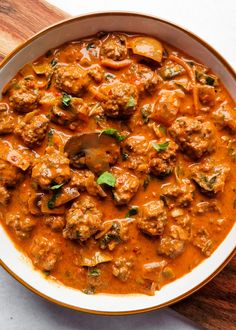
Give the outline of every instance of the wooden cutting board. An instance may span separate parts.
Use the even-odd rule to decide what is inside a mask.
[[[201,326],[207,329],[232,330],[236,330],[236,256],[225,268],[222,272],[200,290],[184,300],[172,306],[174,310],[194,321]],[[69,15],[41,0],[0,0],[0,60],[19,44],[31,36],[35,33],[49,25],[69,17]]]

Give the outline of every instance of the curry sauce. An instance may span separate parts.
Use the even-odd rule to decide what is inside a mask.
[[[130,35],[118,32],[110,33],[101,32],[92,37],[68,43],[50,51],[32,63],[26,64],[4,88],[0,105],[0,218],[2,224],[18,248],[30,258],[34,266],[46,276],[54,278],[87,294],[104,293],[140,293],[152,295],[164,285],[188,273],[202,261],[210,256],[228,234],[234,223],[236,204],[236,138],[236,118],[235,105],[218,77],[208,68],[183,52],[165,43],[144,35]]]

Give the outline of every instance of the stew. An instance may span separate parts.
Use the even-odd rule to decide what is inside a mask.
[[[100,32],[96,36],[68,43],[50,51],[32,63],[26,64],[4,88],[0,105],[0,211],[2,224],[18,248],[29,257],[34,265],[42,274],[56,279],[87,294],[100,292],[153,294],[164,285],[186,274],[214,252],[233,226],[236,212],[236,109],[233,101],[217,76],[208,68],[174,47],[148,36]]]

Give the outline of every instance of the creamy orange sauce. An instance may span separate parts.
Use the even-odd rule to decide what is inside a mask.
[[[52,72],[48,74],[36,74],[31,64],[27,64],[14,78],[16,83],[28,76],[32,76],[42,99],[47,94],[53,98],[37,105],[38,114],[46,114],[50,119],[46,134],[39,146],[27,147],[19,134],[11,133],[1,135],[1,141],[19,151],[33,150],[29,157],[31,164],[14,187],[6,188],[10,194],[10,200],[1,206],[1,223],[17,247],[31,259],[37,269],[67,285],[88,293],[102,292],[117,293],[138,293],[151,294],[157,289],[189,272],[213,252],[227,236],[235,221],[236,179],[236,164],[229,145],[234,143],[235,133],[231,127],[221,127],[212,114],[225,102],[233,109],[233,101],[220,81],[214,86],[215,94],[213,104],[199,100],[199,110],[194,107],[192,82],[186,71],[167,79],[161,76],[161,69],[166,65],[169,55],[173,54],[188,63],[191,70],[196,70],[196,62],[189,56],[167,44],[163,43],[164,54],[160,63],[142,56],[134,55],[130,47],[125,57],[132,63],[128,66],[117,70],[102,65],[101,61],[107,57],[100,50],[104,42],[111,38],[111,34],[101,38],[93,37],[64,45],[44,55],[34,62],[34,66],[49,65],[56,60],[55,66],[76,64],[86,72],[96,65],[102,68],[102,79],[98,82],[90,78],[89,84],[81,94],[72,96],[81,98],[90,110],[95,106],[100,107],[100,102],[91,87],[99,91],[101,85],[108,86],[115,82],[126,82],[136,86],[139,95],[135,110],[127,118],[106,116],[106,109],[102,116],[92,115],[87,111],[85,121],[77,118],[73,127],[52,122],[50,116],[55,102],[54,98],[60,99],[65,91],[57,86]],[[49,215],[44,213],[33,215],[29,209],[28,200],[37,192],[48,195],[48,191],[35,185],[31,175],[34,164],[34,157],[39,158],[45,154],[48,143],[48,130],[53,129],[55,148],[63,149],[66,142],[71,136],[87,132],[100,131],[107,128],[114,128],[127,138],[120,143],[121,148],[125,148],[126,140],[132,136],[143,136],[150,145],[154,141],[159,144],[176,138],[168,130],[177,118],[182,116],[194,118],[198,115],[213,125],[214,150],[195,160],[177,144],[176,158],[171,173],[161,177],[149,171],[140,172],[128,166],[132,153],[125,161],[121,156],[114,166],[121,168],[136,176],[140,183],[137,191],[125,205],[115,205],[111,187],[106,185],[102,186],[107,195],[105,198],[95,197],[97,208],[102,214],[101,223],[116,219],[124,219],[130,209],[134,206],[138,208],[138,213],[131,216],[132,220],[128,225],[128,239],[115,245],[114,249],[102,249],[96,236],[102,229],[97,231],[85,240],[64,238],[63,233],[66,225],[58,232],[53,231],[45,222]],[[163,188],[169,183],[175,185],[188,178],[194,188],[192,201],[188,207],[164,205],[167,218],[163,233],[153,236],[140,230],[137,224],[141,216],[139,211],[145,203],[162,200]],[[207,160],[216,165],[223,165],[229,169],[222,189],[210,195],[202,192],[197,183],[193,181],[191,169],[194,164],[202,164]],[[186,217],[190,219],[187,237],[184,241],[184,250],[175,257],[158,253],[162,237],[170,236],[171,227],[178,224],[178,219]],[[44,269],[32,253],[32,247],[35,237],[45,237],[50,242],[55,240],[60,248],[56,262],[52,269]],[[169,107],[178,107],[170,123],[159,117],[158,110],[145,121],[141,109],[146,104],[157,107],[163,90],[171,90],[180,94],[180,105],[175,106],[175,100],[164,108],[170,119]],[[161,77],[153,91],[141,93],[140,83],[132,71],[132,65],[141,63]],[[6,224],[9,214],[15,214],[35,220],[35,225],[25,239],[16,234],[16,226]],[[9,99],[15,91],[10,82],[1,101],[9,106],[8,112],[16,122],[26,115],[19,110],[15,110]],[[121,256],[132,264],[128,271],[128,279],[122,280],[114,274],[114,264]],[[85,257],[91,259],[97,251],[108,254],[111,260],[92,267],[81,266],[81,260]],[[211,244],[207,255],[193,242],[201,228],[206,231]],[[196,211],[201,202],[216,203],[218,210],[205,211],[201,214]],[[165,261],[164,265],[147,272],[144,268],[146,264]],[[126,45],[131,45],[135,36],[124,34]],[[66,203],[62,216],[66,219],[66,215],[74,201]],[[173,217],[172,211],[176,208],[181,210],[181,216]],[[159,157],[160,154],[153,147],[150,158]],[[165,130],[159,131],[159,136],[155,133],[154,124],[158,131],[160,123]],[[79,190],[80,195],[77,199],[90,193]],[[201,81],[196,81],[197,88],[203,85]],[[164,94],[162,102],[169,102]],[[94,173],[96,181],[101,173]],[[214,76],[211,71],[207,71],[207,75]],[[77,169],[70,165],[71,170],[76,172]],[[170,84],[175,80],[175,87]],[[147,186],[143,183],[148,181]]]

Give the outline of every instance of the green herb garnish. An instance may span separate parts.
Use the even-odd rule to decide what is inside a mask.
[[[136,106],[136,101],[133,96],[130,96],[130,97],[126,105],[126,108],[131,108]]]
[[[89,270],[88,275],[88,276],[92,277],[96,277],[100,276],[100,272],[101,273],[100,269],[96,268],[93,268]]]
[[[115,78],[116,76],[113,74],[109,73],[105,73],[105,79],[109,81]]]
[[[129,218],[137,214],[138,214],[138,208],[139,207],[135,206],[133,207],[129,210],[125,216],[125,218]]]
[[[64,92],[62,94],[61,101],[62,107],[65,108],[69,107],[71,103],[72,97],[68,94]]]
[[[167,141],[161,144],[159,144],[155,142],[152,143],[153,148],[158,152],[161,152],[166,151],[166,150],[168,147],[170,143],[171,142]]]
[[[56,66],[58,62],[57,60],[53,59],[52,60],[50,63],[52,67]]]
[[[92,43],[89,43],[86,47],[87,50],[89,50],[97,47]]]
[[[94,286],[90,285],[88,287],[82,290],[82,292],[88,295],[92,295],[95,294],[96,288]]]
[[[55,204],[56,200],[61,194],[60,190],[59,192],[58,190],[56,193],[52,195],[52,196],[49,200],[47,204],[47,205],[49,209],[53,209],[55,208]]]
[[[210,76],[206,76],[206,79],[205,80],[207,85],[214,86],[215,84],[215,79]]]
[[[102,173],[98,178],[97,180],[97,184],[102,185],[100,184],[105,184],[109,186],[114,187],[116,183],[116,178],[110,173],[106,171],[107,172]]]
[[[114,128],[110,128],[106,129],[105,128],[102,132],[101,130],[101,134],[103,134],[108,135],[116,139],[116,140],[120,142],[124,140],[127,137],[120,135],[120,134],[118,130]]]
[[[64,184],[65,183],[61,183],[61,184],[54,185],[49,188],[52,190],[56,190],[61,188]]]

